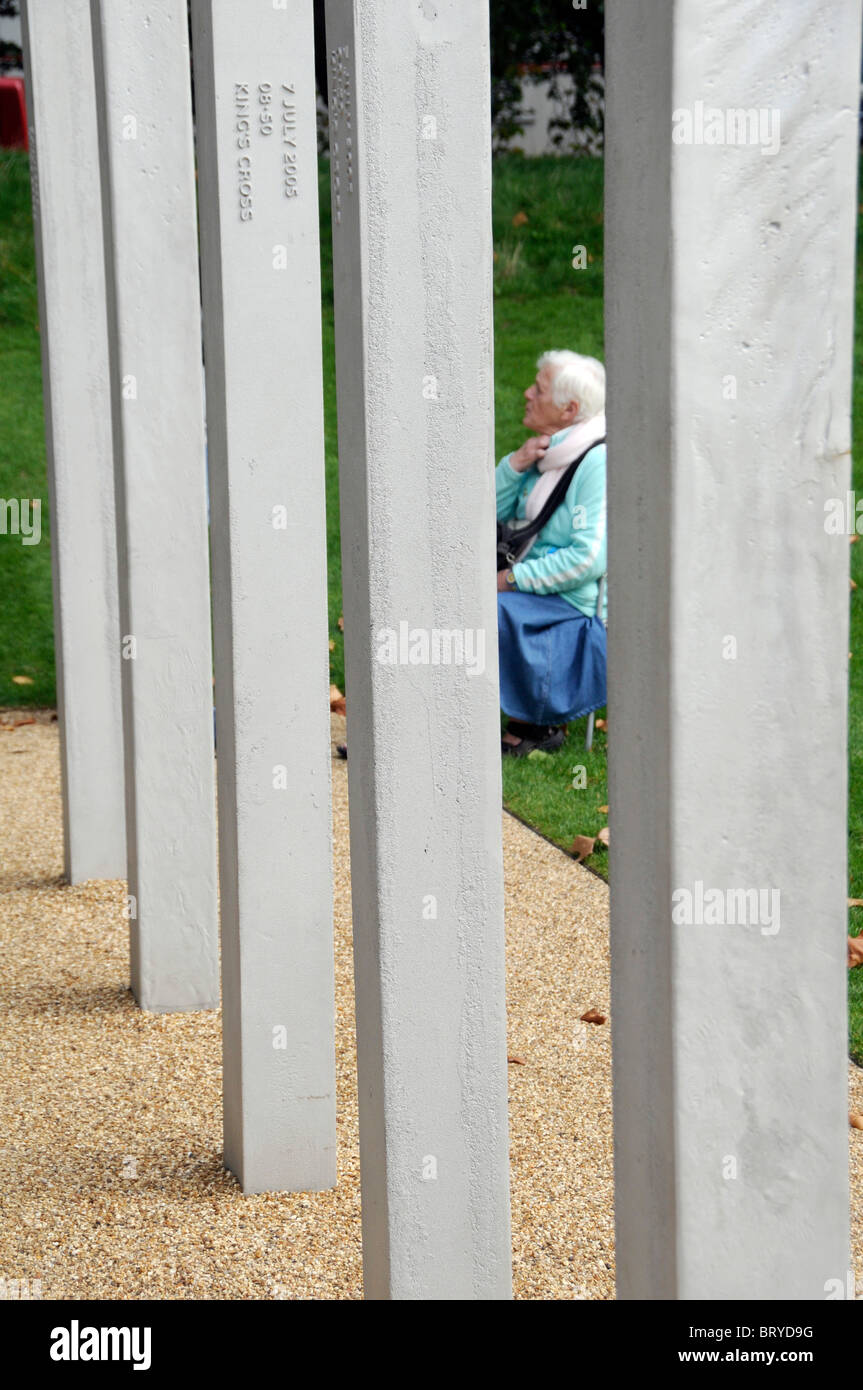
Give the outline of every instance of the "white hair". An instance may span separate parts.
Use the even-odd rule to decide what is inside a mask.
[[[597,359],[567,350],[555,350],[543,353],[537,361],[538,371],[549,365],[557,369],[551,383],[551,394],[555,405],[562,408],[574,401],[578,403],[579,409],[576,417],[578,421],[588,420],[601,412],[605,405],[606,376],[603,364]]]

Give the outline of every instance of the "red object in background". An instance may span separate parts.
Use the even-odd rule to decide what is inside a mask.
[[[0,77],[0,147],[28,149],[28,138],[24,84],[23,77]]]

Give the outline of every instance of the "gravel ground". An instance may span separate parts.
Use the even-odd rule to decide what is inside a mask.
[[[47,710],[19,728],[10,727],[33,712],[0,711],[0,943],[3,963],[0,1104],[0,1279],[40,1280],[43,1299],[358,1298],[362,1296],[359,1175],[353,1018],[346,763],[333,762],[339,1157],[339,1181],[332,1193],[244,1196],[221,1164],[219,1013],[155,1015],[140,1012],[129,995],[123,882],[93,882],[73,888],[63,884],[57,725]],[[609,1026],[579,1023],[588,1008],[609,1012],[608,901],[606,885],[506,814],[503,821],[507,908],[509,1040],[510,1076],[514,1282],[516,1297],[532,1299],[613,1298],[613,1210]],[[863,1131],[850,1131],[855,1266],[863,1270]],[[851,1067],[852,1108],[863,1114],[863,1072]],[[333,715],[333,743],[344,738],[345,719]]]

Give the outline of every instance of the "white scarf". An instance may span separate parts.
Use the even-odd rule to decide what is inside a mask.
[[[577,422],[567,430],[560,441],[547,449],[544,455],[535,465],[541,475],[539,481],[533,488],[526,499],[526,518],[528,522],[536,518],[559,480],[564,469],[606,434],[606,419],[603,411],[586,420]]]

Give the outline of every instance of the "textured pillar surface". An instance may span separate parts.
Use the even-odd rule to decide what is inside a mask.
[[[327,12],[352,876],[356,979],[365,1292],[372,1299],[508,1298],[510,1291],[500,762],[495,583],[488,6],[461,0],[405,5],[402,0],[329,0]]]
[[[819,1299],[848,1269],[846,982],[846,731],[848,540],[825,530],[825,506],[848,486],[860,11],[851,0],[825,8],[813,0],[780,7],[720,0],[659,0],[647,7],[615,1],[607,6],[606,333],[609,397],[611,880],[618,1292],[625,1299]]]
[[[132,988],[141,1007],[156,1012],[217,1007],[219,999],[211,649],[203,417],[203,382],[189,51],[185,0],[92,0],[105,224],[105,251],[116,479]]]
[[[101,200],[89,0],[71,0],[59,8],[46,0],[28,0],[22,10],[39,304],[51,536],[55,654],[62,779],[65,875],[71,883],[124,877],[126,867],[116,543]],[[43,526],[42,545],[49,542]]]
[[[314,50],[311,0],[291,0],[283,9],[260,3],[241,15],[232,0],[196,0],[192,7],[203,272],[216,681],[222,942],[225,1161],[248,1191],[321,1189],[335,1184],[336,1164],[330,745],[321,325]]]

